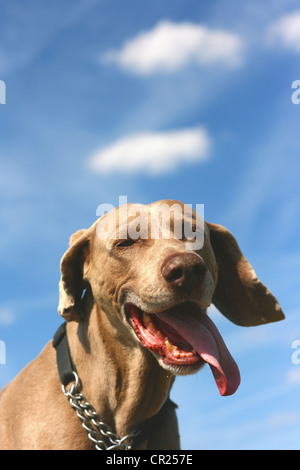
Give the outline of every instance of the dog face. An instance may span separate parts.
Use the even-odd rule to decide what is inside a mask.
[[[61,261],[61,272],[59,313],[68,320],[80,320],[80,302],[83,289],[90,286],[94,301],[104,311],[118,331],[155,355],[160,365],[174,374],[188,374],[200,369],[204,363],[209,363],[221,395],[232,394],[237,389],[240,379],[238,369],[217,329],[206,313],[207,307],[212,303],[233,322],[245,326],[256,325],[285,318],[277,301],[264,285],[258,280],[253,269],[241,252],[233,235],[222,226],[206,223],[198,224],[199,218],[194,211],[185,212],[185,205],[177,201],[167,201],[155,202],[147,206],[135,205],[124,206],[107,213],[89,229],[78,232],[71,238],[70,247]],[[167,221],[162,219],[162,208],[169,208]],[[192,228],[188,232],[194,236],[188,240],[183,229],[188,227]],[[204,243],[195,243],[198,229]]]

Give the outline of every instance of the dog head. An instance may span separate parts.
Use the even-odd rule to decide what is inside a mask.
[[[206,313],[207,306],[213,304],[231,321],[242,326],[253,326],[281,320],[285,317],[276,299],[256,275],[253,269],[242,253],[233,235],[222,226],[205,222],[192,210],[180,202],[164,200],[146,206],[133,204],[114,209],[100,218],[90,229],[80,231],[71,237],[69,249],[62,258],[61,271],[59,313],[67,320],[81,321],[80,303],[85,287],[90,287],[95,302],[125,334],[129,334],[141,347],[146,348],[154,354],[161,366],[176,374],[185,374],[195,372],[206,362],[210,365],[221,395],[233,394],[239,384],[239,371],[217,329]]]

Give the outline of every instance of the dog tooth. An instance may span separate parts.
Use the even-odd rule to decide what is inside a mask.
[[[167,337],[165,339],[165,343],[169,352],[172,352],[174,350],[174,346],[170,343]]]
[[[186,352],[182,352],[181,354],[180,352],[180,357],[183,358],[191,357],[188,355],[190,354]]]
[[[156,333],[156,334],[159,338],[163,338],[163,333],[162,335],[161,331],[158,330]]]
[[[180,354],[178,350],[175,350],[173,351],[173,355],[175,358],[179,358],[180,356]]]

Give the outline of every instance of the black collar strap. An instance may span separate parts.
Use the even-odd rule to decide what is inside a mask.
[[[66,331],[66,323],[63,323],[56,332],[53,339],[53,346],[56,350],[57,364],[59,376],[62,384],[66,387],[69,383],[74,381],[74,376],[73,372],[76,372],[76,368],[71,356]],[[137,434],[134,439],[133,448],[145,440],[150,438],[160,427],[165,420],[169,411],[169,407],[177,407],[177,405],[168,398],[163,406],[157,414],[145,421],[136,429],[133,432]]]
[[[53,346],[56,350],[57,364],[59,375],[62,385],[67,386],[69,383],[74,381],[74,376],[73,371],[77,372],[71,356],[66,332],[66,323],[63,323],[59,328],[55,334],[53,340]]]

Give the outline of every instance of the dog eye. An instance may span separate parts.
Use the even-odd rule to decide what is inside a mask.
[[[135,244],[136,240],[128,239],[127,240],[123,240],[117,243],[116,246],[119,247],[126,247],[131,246]]]

